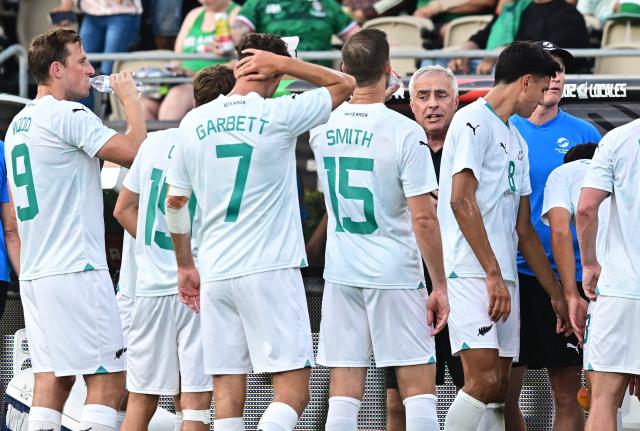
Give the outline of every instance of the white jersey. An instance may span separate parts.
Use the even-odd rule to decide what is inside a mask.
[[[454,116],[446,137],[441,162],[438,213],[442,233],[445,270],[449,278],[486,278],[486,274],[461,231],[450,206],[452,176],[466,169],[471,171],[478,182],[476,198],[491,247],[497,259],[504,280],[516,282],[517,278],[516,258],[518,241],[516,230],[516,221],[520,198],[531,193],[527,144],[511,121],[503,122],[484,99],[480,98],[475,102],[459,110]]]
[[[137,233],[135,243],[135,254],[138,271],[135,295],[147,297],[178,294],[177,266],[173,244],[165,218],[165,204],[168,188],[166,181],[167,169],[179,143],[179,130],[175,128],[150,133],[139,149],[138,154],[123,183],[124,187],[139,195]],[[189,202],[190,213],[193,221],[196,204],[194,195]]]
[[[431,192],[438,187],[425,132],[418,124],[381,104],[356,104],[344,103],[333,112],[328,122],[310,132],[310,143],[314,153],[324,194],[326,207],[330,213],[328,228],[324,278],[333,283],[368,288],[415,289],[425,284],[420,254],[412,227],[411,215],[407,205],[407,198]]]
[[[582,184],[587,171],[591,163],[591,159],[582,159],[564,164],[553,170],[549,176],[545,185],[541,220],[547,225],[549,225],[548,212],[554,208],[564,208],[570,213],[571,221],[574,225]],[[607,234],[610,208],[610,199],[606,199],[600,207],[598,217],[599,221],[597,239],[597,257],[602,260],[604,249],[604,240]]]
[[[135,240],[125,229],[123,239],[121,264],[117,291],[128,297],[134,297],[136,292],[137,266],[135,254]]]
[[[5,151],[9,182],[16,209],[21,245],[20,261],[21,265],[20,280],[30,280],[42,277],[94,269],[99,270],[107,269],[105,250],[102,192],[100,174],[100,164],[96,155],[100,148],[117,132],[104,126],[99,118],[80,103],[56,100],[53,96],[47,96],[28,103],[13,120],[7,133]]]
[[[202,212],[202,226],[195,235],[199,238],[199,268],[203,282],[227,279],[270,270],[307,266],[297,196],[295,146],[297,136],[311,128],[327,121],[331,111],[331,98],[327,89],[321,88],[298,95],[265,100],[257,94],[222,96],[189,112],[180,124],[180,143],[173,157],[167,182],[177,187],[192,188],[198,199],[198,207]]]
[[[600,189],[611,193],[611,207],[609,221],[609,229],[605,243],[604,257],[600,262],[602,269],[597,286],[599,295],[640,299],[640,240],[640,174],[638,170],[640,163],[640,146],[637,139],[640,134],[640,120],[636,120],[628,124],[617,128],[609,132],[600,143],[585,177],[582,187]]]

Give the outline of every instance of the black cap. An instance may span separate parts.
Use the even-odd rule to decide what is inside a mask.
[[[574,58],[572,54],[568,51],[559,47],[555,43],[548,41],[539,41],[534,43],[535,45],[551,54],[551,55],[555,55],[561,58],[563,62],[565,67],[566,67],[572,62]]]

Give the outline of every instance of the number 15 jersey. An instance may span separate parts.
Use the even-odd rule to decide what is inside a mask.
[[[331,98],[327,89],[320,88],[296,96],[264,99],[257,94],[222,96],[189,112],[179,125],[181,145],[177,146],[170,164],[167,182],[171,185],[184,188],[192,188],[197,197],[202,223],[199,231],[193,234],[199,238],[198,264],[202,282],[222,280],[271,270],[307,266],[297,195],[295,145],[297,136],[326,121],[331,113]]]
[[[83,271],[88,269],[107,270],[104,239],[103,204],[99,160],[95,157],[100,148],[117,132],[104,126],[98,117],[79,103],[56,100],[52,95],[33,100],[13,119],[6,137],[5,154],[9,182],[17,215],[21,247],[21,267],[20,280],[32,280],[42,277]]]
[[[415,289],[425,285],[420,254],[412,227],[411,215],[407,205],[407,198],[428,193],[438,188],[425,132],[418,124],[381,104],[355,104],[345,103],[336,109],[327,123],[312,130],[310,140],[317,164],[319,176],[324,193],[326,206],[330,214],[328,226],[324,279],[334,283],[359,287],[385,289]]]

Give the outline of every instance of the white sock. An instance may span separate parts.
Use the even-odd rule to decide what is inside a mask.
[[[231,418],[216,420],[214,420],[214,427],[215,431],[244,431],[244,425],[242,416],[237,418]]]
[[[437,397],[431,393],[409,397],[403,400],[406,416],[406,431],[439,431],[440,429],[437,414]]]
[[[450,407],[445,419],[445,431],[477,431],[479,423],[486,409],[486,405],[480,401],[467,394],[462,390],[460,390]]]
[[[620,409],[617,409],[617,415],[616,420],[617,426],[616,431],[624,431],[624,429],[622,419],[622,409],[618,408]]]
[[[118,411],[117,414],[116,431],[120,431],[121,426],[124,420],[126,412],[124,411]]]
[[[357,425],[358,413],[361,406],[361,401],[355,398],[338,396],[329,397],[329,408],[325,427],[325,431],[357,431]]]
[[[44,407],[32,407],[29,412],[28,421],[28,431],[41,431],[45,430],[60,431],[61,427],[62,413],[52,409]]]
[[[91,429],[91,431],[115,431],[117,424],[117,417],[118,413],[115,409],[99,404],[88,404],[84,406],[79,427],[78,426],[79,431],[85,431]]]
[[[180,431],[182,426],[183,419],[183,415],[182,412],[176,412],[175,415],[175,419],[173,431]]]
[[[272,402],[267,408],[259,421],[257,429],[259,431],[293,431],[294,428],[298,420],[298,414],[292,407],[284,403],[278,402]]]
[[[502,403],[490,403],[486,405],[486,409],[481,421],[478,427],[478,431],[505,431],[505,422],[504,415],[505,405]]]

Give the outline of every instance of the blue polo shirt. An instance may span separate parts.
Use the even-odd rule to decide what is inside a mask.
[[[528,145],[530,165],[530,176],[532,191],[530,196],[531,206],[531,220],[544,248],[553,269],[557,272],[557,267],[552,257],[550,237],[550,228],[541,221],[541,214],[543,202],[544,187],[548,177],[552,170],[563,164],[563,157],[570,148],[576,145],[590,142],[598,144],[602,136],[592,124],[568,114],[561,110],[558,115],[550,121],[538,126],[526,119],[515,115],[510,119],[524,138]],[[577,272],[576,276],[578,281],[582,281],[582,270],[576,232],[572,225]],[[518,271],[523,274],[534,275],[520,253],[517,255]]]
[[[7,203],[10,201],[9,197],[7,176],[6,165],[4,155],[4,142],[0,140],[0,204]],[[10,281],[10,269],[4,236],[4,230],[0,217],[0,281]]]

